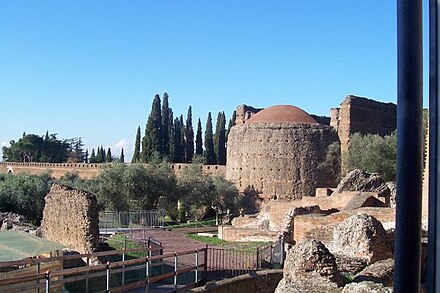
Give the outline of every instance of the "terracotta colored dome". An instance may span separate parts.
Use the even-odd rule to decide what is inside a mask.
[[[273,123],[313,123],[317,124],[318,122],[303,110],[295,106],[289,105],[276,105],[264,109],[260,111],[244,123],[247,124]]]

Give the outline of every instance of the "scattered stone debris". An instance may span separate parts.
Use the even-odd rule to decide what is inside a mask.
[[[392,257],[392,250],[385,231],[381,223],[375,218],[365,214],[353,215],[340,224],[335,227],[333,233],[333,251],[347,256],[365,259],[370,264],[380,260],[386,259]]]
[[[376,173],[370,173],[357,169],[355,169],[347,174],[340,182],[335,190],[335,193],[340,193],[344,191],[356,191],[373,192],[378,193],[379,196],[388,197],[390,196],[390,190],[386,183],[380,175]]]
[[[27,222],[25,217],[22,215],[17,214],[10,212],[6,212],[4,213],[0,213],[0,231],[5,230],[9,230],[20,231],[28,233],[35,235],[37,235],[39,231],[39,228]]]

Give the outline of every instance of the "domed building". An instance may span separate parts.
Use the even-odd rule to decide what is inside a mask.
[[[263,198],[284,199],[299,199],[305,196],[314,196],[316,187],[325,187],[334,185],[331,174],[317,167],[325,158],[327,147],[333,142],[338,141],[338,136],[333,127],[324,124],[318,123],[316,119],[298,107],[287,105],[278,105],[259,110],[249,114],[250,118],[232,127],[228,137],[227,150],[227,157],[226,178],[234,182],[241,192],[251,188],[260,193]],[[237,112],[237,117],[243,117]]]

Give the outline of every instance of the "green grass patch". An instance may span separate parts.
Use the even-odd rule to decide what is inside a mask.
[[[255,250],[259,247],[270,244],[270,242],[264,242],[260,241],[252,242],[237,242],[227,241],[220,239],[216,237],[202,236],[193,233],[189,233],[185,235],[191,239],[206,243],[209,245],[213,245],[223,247],[223,248],[238,249],[246,251],[250,251]]]
[[[216,220],[214,219],[209,219],[211,220],[199,221],[187,223],[178,224],[174,225],[170,225],[169,227],[174,228],[183,228],[202,227],[216,227]]]
[[[114,248],[117,250],[130,249],[143,248],[140,244],[133,240],[127,237],[126,236],[125,234],[121,233],[117,233],[108,239],[106,242],[109,246]],[[127,256],[128,256],[136,258],[142,258],[147,256],[148,254],[147,250],[144,250],[146,251],[128,253]]]

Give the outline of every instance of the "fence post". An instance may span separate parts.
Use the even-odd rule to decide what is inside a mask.
[[[50,270],[47,270],[45,273],[46,284],[45,285],[46,293],[49,293],[50,291]]]
[[[272,243],[270,246],[270,262],[271,266],[273,262],[273,256],[274,246]]]
[[[199,250],[197,249],[196,248],[195,257],[195,282],[197,285],[198,281],[198,254]]]
[[[40,272],[40,262],[37,262],[36,267],[36,273],[39,274]],[[40,286],[40,279],[38,279],[37,282],[37,287],[38,285],[37,292],[38,293],[40,293],[39,284]]]
[[[178,254],[176,251],[174,254],[174,292],[177,292],[177,278],[178,262]]]
[[[208,279],[208,246],[207,244],[205,248],[204,261],[204,281],[206,282]]]
[[[106,264],[106,292],[110,292],[110,262],[109,260]]]
[[[259,248],[257,248],[256,251],[256,269],[258,272],[259,268]]]
[[[148,257],[146,257],[146,292],[148,292],[149,286],[149,268],[150,262]]]
[[[89,292],[89,273],[87,270],[86,274],[86,278],[85,282],[86,284],[85,283],[86,288],[86,292]],[[90,263],[90,258],[88,255],[86,261],[86,266],[89,267]]]

